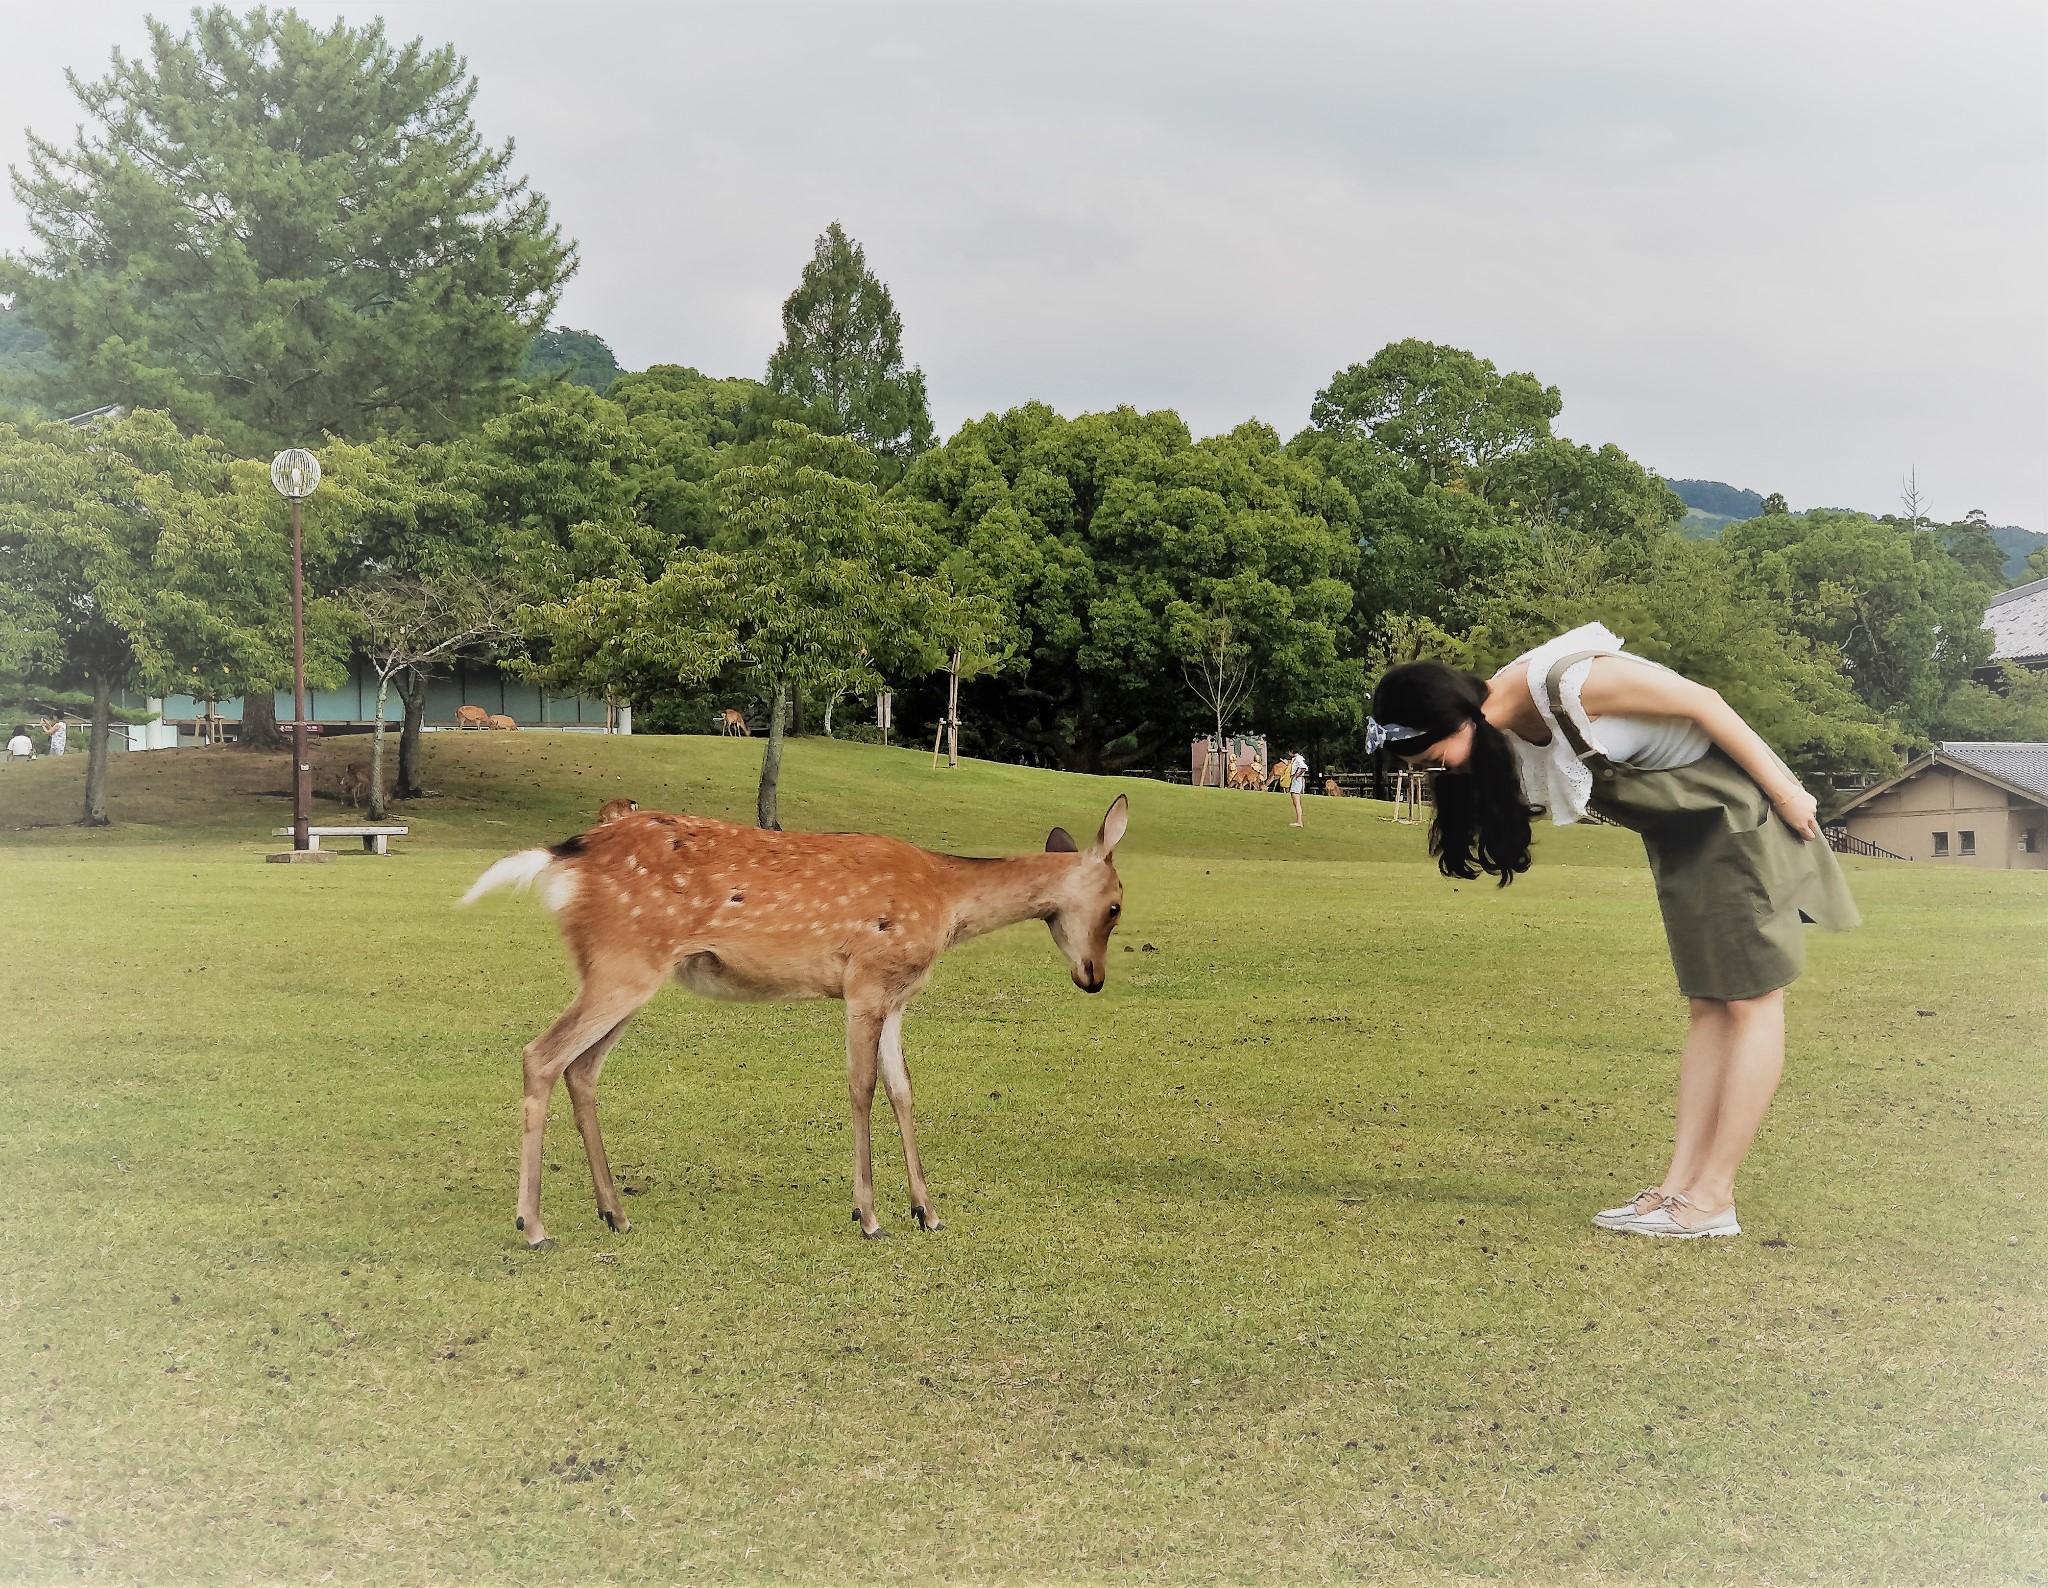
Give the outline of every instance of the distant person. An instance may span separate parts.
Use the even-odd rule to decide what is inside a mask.
[[[32,761],[35,757],[35,746],[25,726],[17,725],[7,743],[7,760]]]
[[[1526,653],[1488,679],[1429,661],[1390,668],[1374,692],[1368,751],[1387,744],[1413,768],[1439,770],[1429,846],[1445,876],[1472,879],[1485,871],[1505,886],[1530,866],[1531,817],[1546,808],[1560,826],[1594,812],[1643,836],[1679,988],[1689,1001],[1690,1024],[1679,1065],[1674,1151],[1661,1181],[1592,1220],[1603,1230],[1676,1238],[1738,1235],[1734,1180],[1778,1086],[1785,1056],[1784,989],[1804,968],[1803,920],[1841,931],[1859,920],[1832,850],[1821,838],[1815,801],[1763,740],[1713,691],[1654,663],[1623,655],[1620,638],[1593,622]]]
[[[47,735],[48,748],[47,753],[53,757],[61,757],[66,753],[67,737],[66,719],[61,714],[53,719],[40,721],[39,725]]]
[[[1288,788],[1294,816],[1291,827],[1300,828],[1304,827],[1302,798],[1306,790],[1308,763],[1298,750],[1291,755],[1285,763],[1288,775]]]

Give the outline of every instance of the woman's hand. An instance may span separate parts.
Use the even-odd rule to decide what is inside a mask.
[[[1773,796],[1772,802],[1777,813],[1803,839],[1810,841],[1819,839],[1820,833],[1817,818],[1817,801],[1802,787],[1796,785]]]

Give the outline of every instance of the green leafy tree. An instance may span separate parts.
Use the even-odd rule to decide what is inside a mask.
[[[1310,424],[1322,431],[1368,435],[1402,463],[1419,484],[1461,484],[1483,499],[1489,496],[1491,467],[1550,438],[1550,426],[1563,406],[1559,392],[1528,373],[1500,374],[1491,362],[1459,349],[1409,338],[1384,347],[1363,365],[1354,364],[1337,373],[1313,401]]]
[[[1991,636],[1983,626],[1986,586],[1953,558],[1937,532],[1847,512],[1818,510],[1796,517],[1764,517],[1728,526],[1718,543],[1733,561],[1750,592],[1780,608],[1789,627],[1835,658],[1857,696],[1873,710],[1889,715],[1908,739],[1923,735],[1951,693],[1990,657]]]
[[[894,494],[954,550],[965,552],[1015,623],[1020,669],[972,691],[973,710],[994,748],[1013,757],[1084,771],[1112,771],[1180,755],[1188,730],[1203,725],[1181,682],[1176,625],[1220,602],[1229,608],[1252,655],[1258,682],[1251,708],[1262,723],[1290,735],[1339,734],[1358,724],[1362,677],[1357,659],[1341,648],[1359,552],[1351,532],[1334,521],[1354,511],[1349,497],[1319,466],[1289,456],[1271,430],[1255,423],[1197,443],[1177,415],[1124,409],[1067,420],[1041,404],[974,422],[917,461]]]
[[[903,364],[900,318],[887,287],[867,267],[863,250],[834,221],[818,239],[798,286],[782,306],[784,339],[768,361],[768,389],[804,405],[806,422],[823,432],[848,435],[884,461],[890,476],[933,443],[923,371]]]
[[[1758,516],[1788,516],[1790,511],[1787,499],[1780,493],[1774,492],[1767,495],[1764,499]]]
[[[223,660],[259,654],[275,642],[276,611],[284,592],[265,572],[278,562],[263,530],[239,511],[232,466],[215,441],[182,438],[166,414],[143,413],[89,427],[0,425],[0,588],[9,592],[0,612],[14,638],[0,646],[59,687],[84,688],[92,697],[84,823],[106,824],[105,771],[114,692],[132,688],[157,692],[203,675]]]
[[[697,685],[736,669],[750,676],[769,703],[770,722],[759,782],[756,814],[762,827],[778,827],[779,772],[793,691],[818,684],[876,686],[882,667],[902,664],[926,646],[919,626],[930,592],[915,570],[929,565],[932,552],[908,517],[879,498],[871,481],[875,459],[855,442],[783,423],[761,457],[720,471],[715,488],[715,531],[707,547],[682,547],[652,579],[631,559],[589,573],[562,599],[528,608],[538,676],[559,685],[639,699],[650,685]]]
[[[476,86],[453,49],[391,44],[380,23],[317,29],[291,11],[198,10],[185,34],[152,20],[146,58],[116,56],[100,81],[71,80],[87,123],[70,149],[32,136],[28,168],[13,177],[35,246],[0,263],[0,288],[27,309],[58,363],[31,382],[35,396],[76,409],[111,403],[167,410],[185,431],[212,433],[243,453],[391,431],[453,436],[496,407],[576,260],[540,198],[512,173],[512,146],[485,146],[470,114]]]
[[[518,378],[529,383],[560,379],[603,394],[623,372],[608,344],[594,333],[557,326],[536,334],[519,367]]]

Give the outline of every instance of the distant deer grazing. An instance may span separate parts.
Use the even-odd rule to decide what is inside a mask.
[[[371,789],[369,769],[365,763],[352,760],[345,764],[340,779],[343,798],[350,807],[367,806]]]
[[[606,802],[599,808],[598,817],[600,825],[607,824],[618,820],[638,810],[637,800],[629,798],[616,798]]]
[[[532,1248],[552,1248],[539,1217],[544,1124],[555,1082],[564,1077],[589,1162],[599,1215],[615,1231],[628,1229],[602,1143],[594,1098],[601,1066],[632,1016],[672,977],[700,996],[746,1001],[831,997],[844,1000],[854,1145],[853,1218],[867,1237],[885,1234],[874,1212],[869,1115],[878,1071],[900,1129],[913,1217],[923,1230],[939,1229],[915,1145],[911,1083],[900,1031],[905,1010],[949,946],[1020,921],[1045,920],[1077,986],[1093,994],[1105,985],[1108,939],[1121,911],[1122,888],[1113,860],[1127,825],[1127,801],[1119,795],[1085,852],[1062,828],[1053,828],[1043,852],[1003,860],[938,855],[881,835],[776,833],[688,815],[635,813],[557,844],[509,856],[489,867],[461,902],[539,881],[542,899],[555,914],[577,969],[579,990],[559,1019],[525,1049],[522,1148],[516,1223]]]
[[[518,724],[514,718],[508,715],[491,714],[487,718],[487,726],[494,730],[514,730],[518,729]]]
[[[481,706],[471,705],[461,705],[456,708],[456,724],[458,729],[488,729],[491,724],[490,714]]]
[[[720,732],[722,736],[751,736],[751,730],[743,714],[736,709],[726,708],[719,719]]]

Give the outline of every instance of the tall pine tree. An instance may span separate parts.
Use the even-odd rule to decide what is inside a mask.
[[[486,146],[470,113],[476,84],[453,49],[391,44],[381,25],[314,27],[291,11],[196,11],[185,34],[152,20],[146,57],[115,56],[105,79],[72,79],[86,122],[70,149],[32,136],[27,167],[13,176],[35,246],[0,262],[0,287],[48,338],[51,367],[27,382],[32,394],[68,410],[113,403],[168,411],[186,433],[208,432],[241,452],[394,432],[457,435],[495,407],[576,262],[542,199],[511,173],[512,145]]]
[[[922,368],[905,367],[901,345],[902,324],[887,286],[868,269],[863,250],[835,220],[817,241],[799,284],[783,305],[784,340],[768,362],[767,383],[772,391],[805,404],[808,422],[824,432],[850,436],[885,462],[885,473],[893,474],[932,445],[933,435]]]

